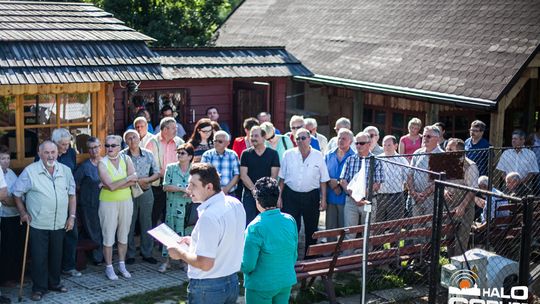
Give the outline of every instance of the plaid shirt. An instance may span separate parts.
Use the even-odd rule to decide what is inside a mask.
[[[348,183],[351,181],[355,174],[359,172],[361,167],[362,161],[363,158],[356,154],[347,158],[347,159],[343,168],[340,175],[340,179],[345,179]],[[376,159],[375,161],[374,176],[374,183],[383,183],[384,181],[383,167],[380,161]],[[374,155],[370,153],[365,159],[366,169],[366,183],[369,184],[370,161],[369,157]]]
[[[201,161],[202,162],[208,163],[214,166],[220,176],[220,181],[221,187],[225,187],[233,178],[236,175],[240,175],[239,168],[240,165],[238,157],[234,151],[229,149],[225,149],[224,153],[220,155],[214,148],[203,153]],[[234,191],[237,187],[235,184],[230,190],[230,192]]]

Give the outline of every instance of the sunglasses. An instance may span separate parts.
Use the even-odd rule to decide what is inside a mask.
[[[297,130],[303,127],[304,126],[294,126],[290,128],[293,130]]]
[[[298,136],[300,137],[296,137],[296,141],[303,141],[309,138],[306,136]]]
[[[177,155],[184,156],[182,155],[187,155],[189,154],[185,151],[180,151],[182,152],[177,152]]]
[[[355,142],[356,145],[361,145],[370,144],[370,142]]]
[[[222,144],[226,141],[223,140],[214,140],[215,143]]]
[[[115,148],[121,146],[117,144],[105,144],[104,147],[107,148]]]

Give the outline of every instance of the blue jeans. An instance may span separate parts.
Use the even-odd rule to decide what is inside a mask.
[[[204,304],[208,303],[219,304],[223,303],[226,304],[232,304],[236,303],[239,293],[239,286],[237,274],[235,273],[224,277],[208,279],[190,279],[188,287],[188,304]]]

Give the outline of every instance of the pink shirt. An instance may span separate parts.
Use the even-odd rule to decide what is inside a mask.
[[[178,161],[177,154],[176,150],[178,146],[184,143],[182,139],[176,136],[172,140],[166,141],[161,135],[161,133],[159,133],[147,143],[146,148],[151,151],[156,159],[157,165],[160,171],[161,176],[164,176],[167,165]],[[159,179],[157,182],[159,183]]]
[[[401,139],[402,144],[403,142],[404,148],[404,153],[402,154],[412,154],[421,147],[422,142],[422,138],[420,135],[419,138],[415,141],[414,141],[407,136],[403,136]],[[412,156],[407,156],[407,158],[410,162],[411,157]]]

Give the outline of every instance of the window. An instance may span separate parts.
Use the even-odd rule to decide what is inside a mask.
[[[93,93],[78,93],[74,94],[46,94],[36,95],[0,96],[0,144],[7,145],[12,153],[12,159],[21,162],[25,159],[33,159],[37,153],[39,143],[50,138],[53,130],[60,127],[67,128],[73,136],[72,147],[80,153],[86,153],[86,141],[94,132],[93,112],[96,108],[94,104],[95,99]],[[22,109],[18,113],[17,109]]]
[[[371,107],[364,107],[363,116],[363,128],[370,126],[376,126],[379,130],[381,139],[386,135],[390,134],[396,136],[397,139],[408,133],[408,121],[414,117],[419,117],[423,122],[425,114],[417,112],[405,111],[394,109],[387,109]]]

